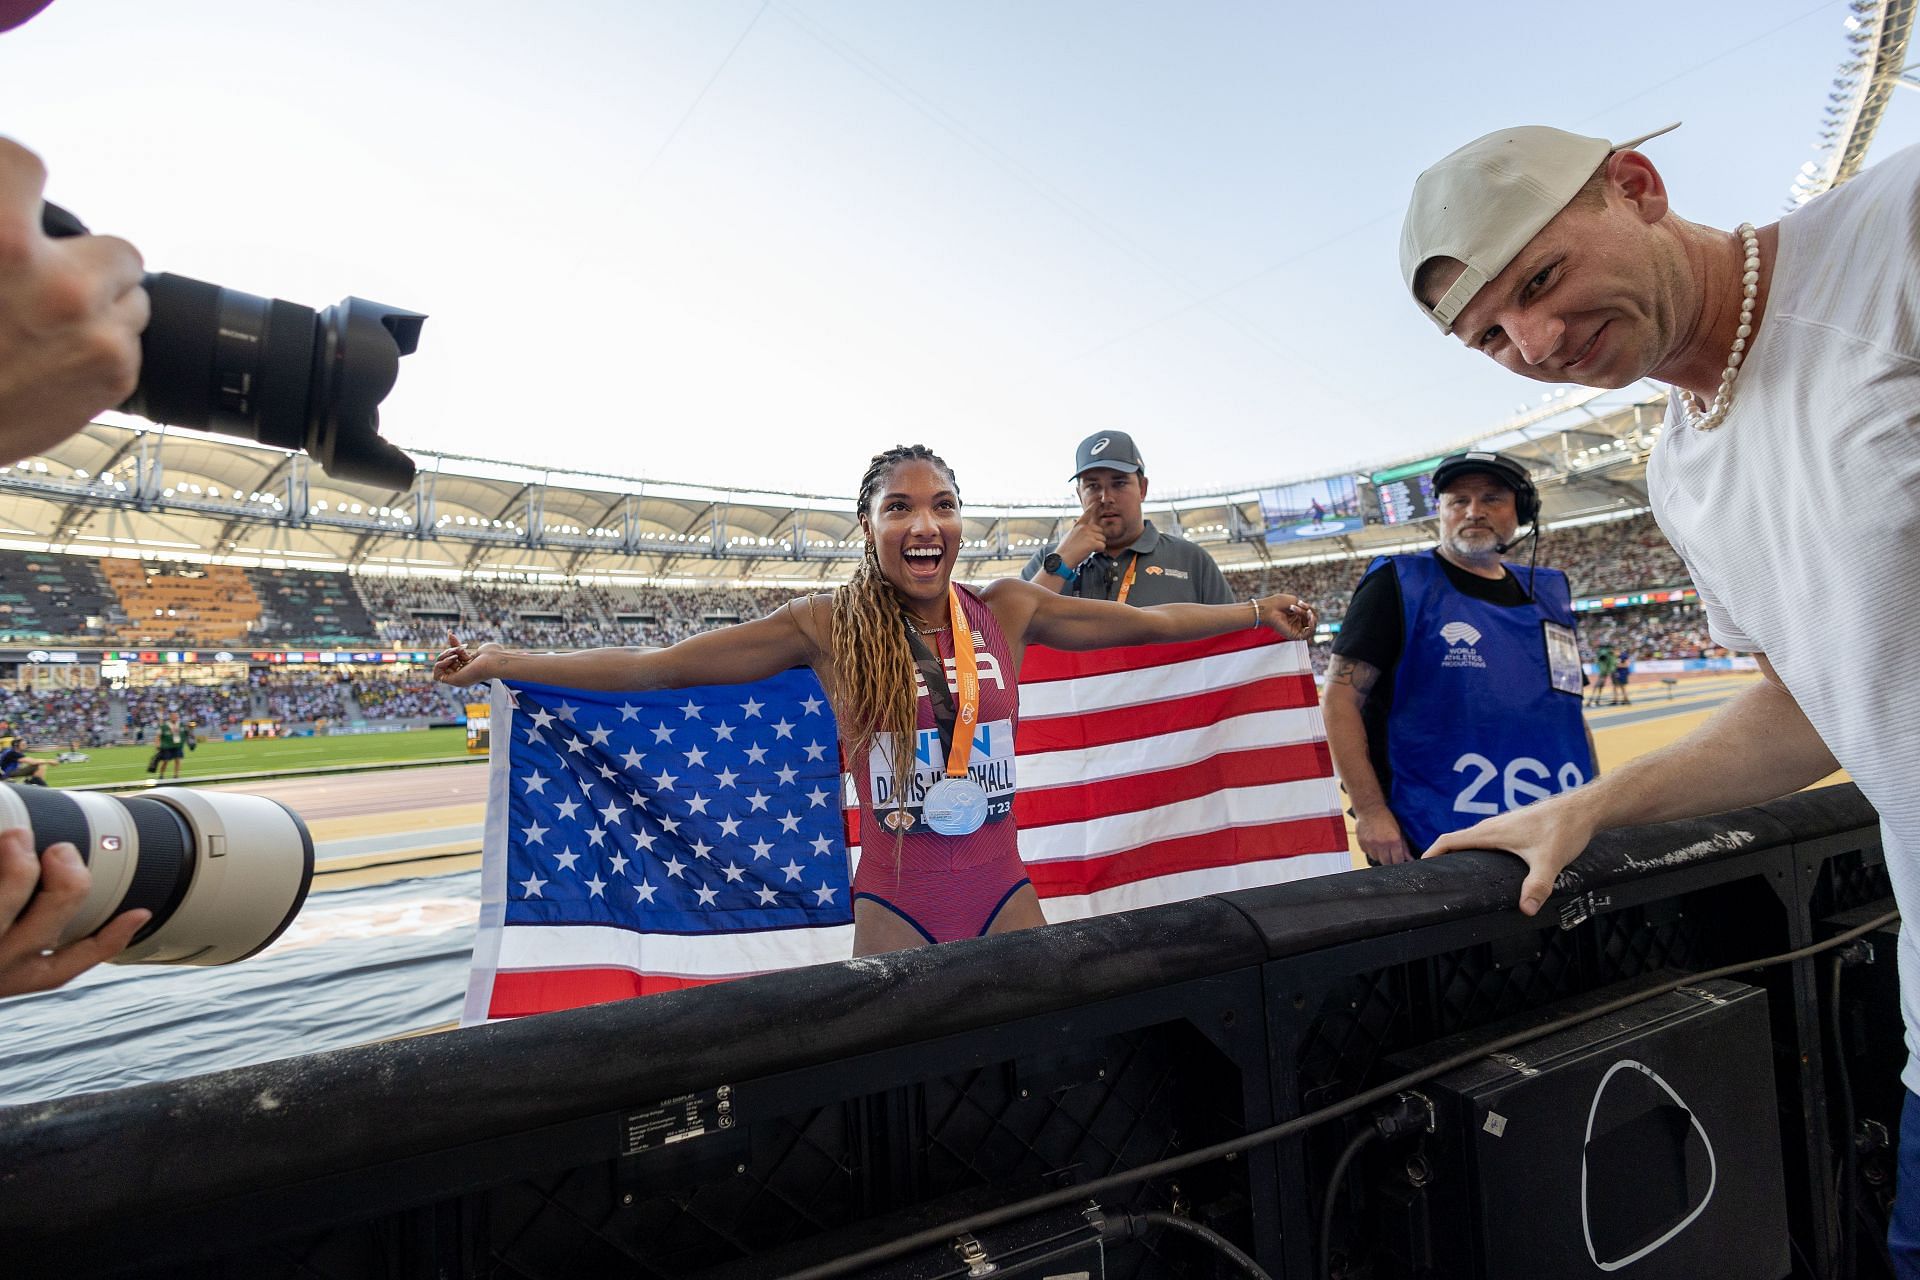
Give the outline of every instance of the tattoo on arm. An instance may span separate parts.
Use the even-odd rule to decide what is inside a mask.
[[[1328,669],[1328,682],[1332,684],[1343,684],[1351,687],[1362,696],[1369,694],[1379,678],[1380,671],[1371,664],[1335,654],[1330,661]]]

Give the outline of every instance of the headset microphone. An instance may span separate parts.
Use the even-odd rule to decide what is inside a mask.
[[[1504,555],[1512,548],[1529,539],[1538,536],[1539,528],[1537,521],[1524,533],[1519,534],[1510,541],[1496,541],[1495,548],[1496,554]]]

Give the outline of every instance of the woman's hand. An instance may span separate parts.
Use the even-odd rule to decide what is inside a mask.
[[[467,687],[491,679],[498,678],[504,674],[504,647],[494,642],[486,642],[470,653],[465,645],[457,643],[439,654],[433,668],[433,679],[457,687]]]
[[[1280,594],[1255,600],[1260,623],[1288,639],[1302,640],[1311,638],[1317,625],[1317,614],[1312,605],[1290,594]]]

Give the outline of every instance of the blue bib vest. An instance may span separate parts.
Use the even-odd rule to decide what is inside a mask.
[[[1369,574],[1392,562],[1400,585],[1404,641],[1388,717],[1389,804],[1415,856],[1440,835],[1581,785],[1595,772],[1585,733],[1577,661],[1568,655],[1575,622],[1565,573],[1544,567],[1533,571],[1533,603],[1507,607],[1469,597],[1453,587],[1435,553],[1376,558]],[[1557,639],[1559,663],[1550,662],[1549,643]]]

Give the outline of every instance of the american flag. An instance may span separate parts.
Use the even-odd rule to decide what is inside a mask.
[[[537,1012],[846,957],[851,953],[848,871],[859,855],[857,814],[839,774],[834,725],[815,677],[800,670],[759,684],[616,696],[521,685],[496,693],[481,925],[467,1007],[467,1021]],[[1021,671],[1016,814],[1021,854],[1050,921],[1077,918],[1349,869],[1347,839],[1306,645],[1250,630],[1207,641],[1072,653],[1030,646]],[[590,795],[565,813],[559,801],[585,790]]]
[[[834,720],[814,674],[799,669],[756,684],[637,694],[596,693],[528,684],[495,685],[487,820],[483,842],[482,911],[465,1013],[467,1023],[553,1010],[847,957],[851,951],[849,868],[840,808],[839,753]]]
[[[1251,629],[1208,640],[1074,653],[1029,647],[1020,674],[1021,717],[1016,736],[1018,790],[1014,808],[1020,853],[1050,922],[1114,912],[1350,869],[1347,836],[1307,645]]]

